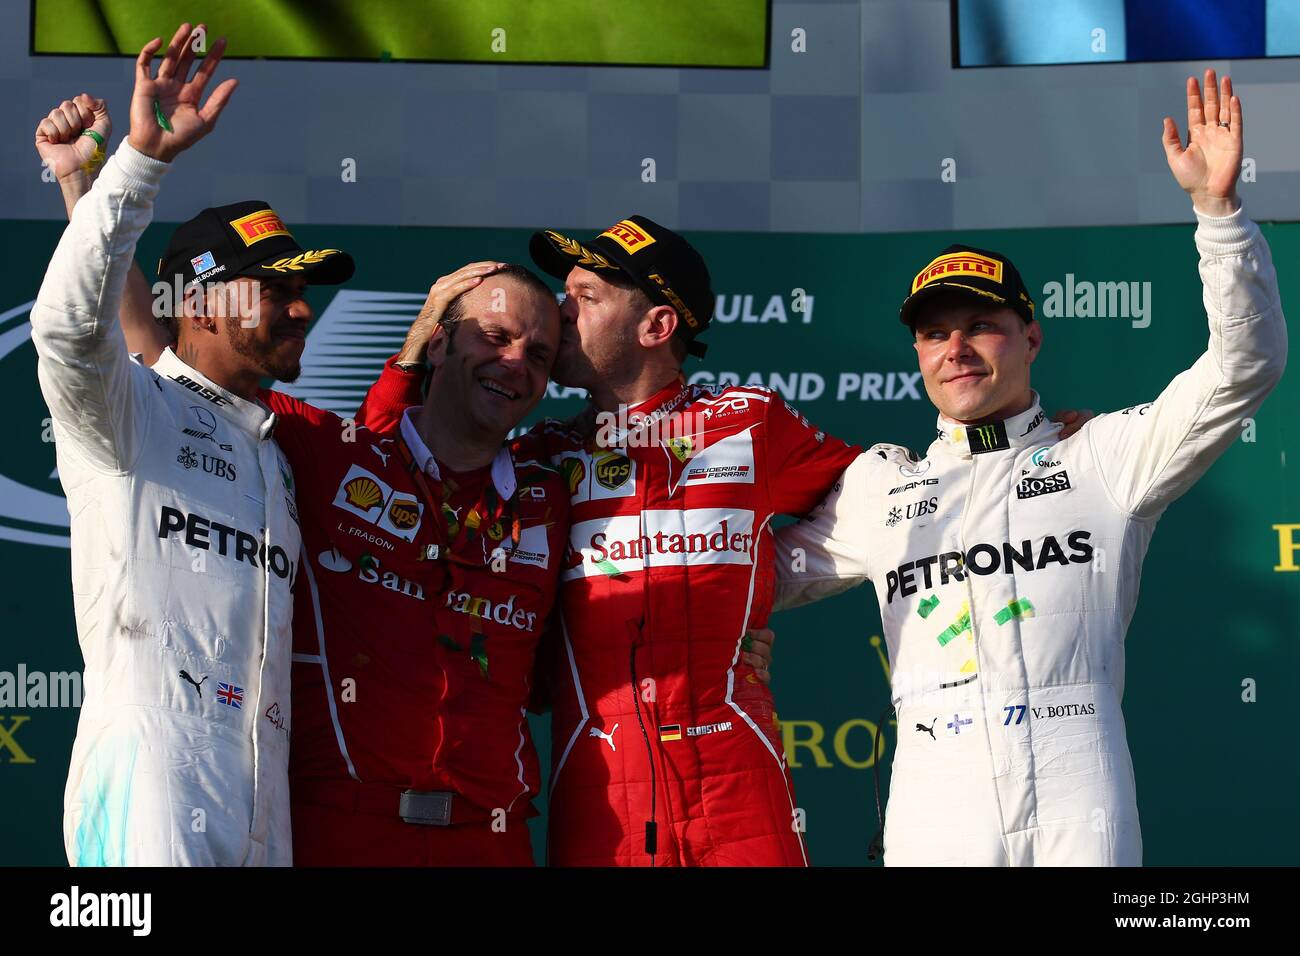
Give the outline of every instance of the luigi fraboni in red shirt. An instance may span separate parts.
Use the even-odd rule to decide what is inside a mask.
[[[918,273],[901,310],[902,321],[911,329],[928,395],[939,410],[937,437],[921,460],[902,447],[878,444],[858,457],[824,503],[805,521],[778,532],[778,603],[793,607],[871,579],[877,591],[889,652],[899,735],[884,834],[885,862],[890,865],[1140,865],[1142,857],[1135,784],[1122,713],[1125,635],[1137,601],[1142,562],[1159,517],[1230,447],[1281,377],[1286,361],[1287,333],[1268,245],[1242,209],[1235,187],[1242,157],[1242,111],[1226,76],[1219,91],[1213,71],[1206,71],[1205,94],[1188,78],[1190,144],[1182,146],[1173,119],[1165,118],[1164,146],[1173,177],[1192,197],[1209,335],[1208,350],[1152,401],[1092,419],[1067,440],[1044,416],[1029,373],[1044,338],[1029,295],[1014,266],[1003,256],[962,246],[951,246]]]
[[[397,430],[382,435],[276,393],[266,399],[282,417],[277,440],[299,466],[296,491],[303,529],[303,576],[294,611],[292,800],[297,865],[532,865],[527,819],[539,788],[538,762],[526,719],[538,642],[551,610],[564,549],[569,499],[561,478],[529,436],[505,444],[505,436],[543,396],[561,325],[553,295],[540,279],[522,267],[475,263],[439,281],[423,314],[443,317],[428,345],[428,394],[423,405],[404,410]]]

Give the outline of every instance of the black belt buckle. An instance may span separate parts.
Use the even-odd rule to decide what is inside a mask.
[[[452,792],[438,791],[427,792],[408,790],[402,792],[399,804],[399,815],[406,823],[435,826],[447,826],[451,824]]]

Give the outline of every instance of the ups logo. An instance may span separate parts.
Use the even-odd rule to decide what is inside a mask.
[[[409,531],[416,527],[419,521],[419,508],[417,503],[414,499],[404,498],[394,498],[389,508],[389,517],[394,527],[400,531]]]
[[[615,490],[625,484],[630,477],[632,464],[626,456],[616,454],[612,454],[603,458],[595,464],[595,477],[600,484],[610,490]]]

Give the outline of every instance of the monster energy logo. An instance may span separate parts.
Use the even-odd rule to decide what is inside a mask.
[[[1003,422],[967,427],[968,444],[973,455],[1010,448]]]

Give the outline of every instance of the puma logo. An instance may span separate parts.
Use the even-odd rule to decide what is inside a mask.
[[[925,725],[917,722],[914,729],[919,732],[927,732],[932,738],[936,740],[933,728],[938,718],[934,718],[928,727]]]
[[[179,676],[187,682],[194,686],[199,697],[202,698],[201,689],[201,684],[205,682],[209,678],[206,676],[200,681],[195,681],[186,670],[179,671]]]
[[[616,723],[608,734],[594,727],[590,729],[589,736],[594,738],[597,737],[604,739],[609,743],[611,750],[616,752],[616,746],[614,740],[614,735],[621,724]]]
[[[378,446],[374,445],[369,446],[373,452],[381,458],[384,467],[386,467],[389,459],[391,457],[391,453],[386,453],[380,450]]]

